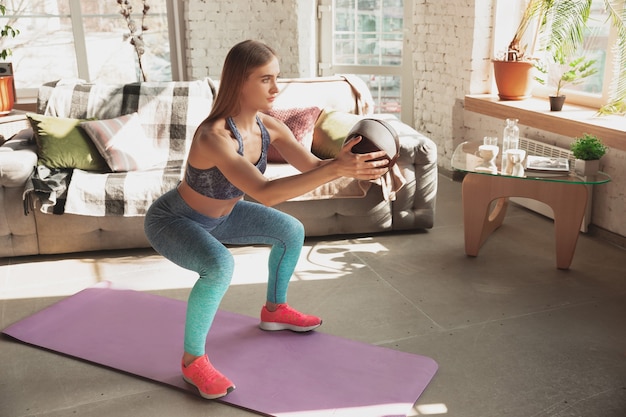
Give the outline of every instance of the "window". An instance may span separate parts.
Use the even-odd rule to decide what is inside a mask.
[[[407,70],[409,60],[403,60],[403,29],[405,8],[403,0],[322,0],[319,7],[321,20],[320,29],[320,75],[348,73],[360,76],[368,85],[376,103],[375,113],[395,113],[410,124],[412,120],[412,85],[403,86],[403,72]],[[403,117],[403,106],[408,116]]]
[[[0,23],[7,22],[21,32],[14,39],[3,39],[2,48],[12,48],[14,54],[8,59],[12,64],[19,99],[36,97],[36,88],[43,83],[64,78],[80,78],[92,82],[134,82],[140,80],[135,49],[128,41],[129,27],[120,12],[120,7],[116,1],[88,2],[77,0],[31,0],[8,2],[6,14]],[[168,10],[176,14],[179,3],[173,0],[148,0],[149,8],[144,21],[147,30],[143,32],[145,52],[142,56],[142,63],[148,80],[157,81],[172,80],[179,75],[175,73],[178,47],[170,41]],[[139,0],[130,0],[133,7],[132,16],[141,32],[143,2]]]
[[[619,59],[615,55],[616,51],[614,47],[617,37],[616,29],[611,23],[609,14],[605,7],[605,0],[593,0],[591,14],[587,24],[587,29],[584,36],[585,40],[582,48],[581,55],[596,60],[597,73],[584,80],[581,84],[569,87],[566,92],[573,100],[596,107],[600,107],[610,101],[612,94],[615,90],[615,84],[619,78],[626,77],[626,68],[619,68]]]

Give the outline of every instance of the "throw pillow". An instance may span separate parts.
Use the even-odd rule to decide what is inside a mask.
[[[363,116],[350,113],[333,110],[328,110],[324,109],[318,119],[314,127],[313,140],[311,150],[317,156],[322,159],[331,159],[335,157],[343,146],[343,143],[350,130]]]
[[[136,112],[111,119],[89,121],[79,124],[85,130],[113,172],[119,172],[145,170],[159,166],[164,166],[167,160],[167,152],[159,151],[154,145],[152,141],[147,138],[140,122],[139,116]]]
[[[79,128],[79,124],[85,120],[80,119],[60,118],[32,113],[28,113],[27,117],[32,127],[37,145],[38,155],[38,164],[53,168],[76,168],[88,171],[108,171],[107,165],[95,146],[86,134]]]
[[[313,138],[313,130],[317,119],[321,110],[317,107],[309,107],[307,108],[277,109],[272,109],[266,113],[284,122],[293,133],[297,141],[310,152]],[[271,144],[268,153],[268,162],[283,163],[287,162]]]

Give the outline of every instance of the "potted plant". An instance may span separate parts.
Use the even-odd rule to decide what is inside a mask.
[[[580,175],[586,176],[593,175],[599,171],[599,162],[601,157],[608,151],[608,147],[603,144],[597,136],[585,133],[581,136],[574,139],[570,146],[570,150],[571,150],[575,159],[575,172]]]
[[[560,71],[556,77],[556,86],[555,93],[549,96],[551,111],[561,111],[566,97],[565,95],[561,94],[561,89],[570,84],[575,85],[579,84],[586,78],[597,73],[597,69],[595,66],[596,60],[592,59],[587,59],[582,56],[573,60],[566,64],[564,56],[560,55],[557,59],[558,68]],[[535,79],[542,84],[548,83],[549,71],[546,64],[538,61],[535,66],[543,76],[536,76]]]
[[[5,115],[10,113],[13,109],[15,98],[15,89],[12,71],[8,73],[0,73],[0,115]],[[0,42],[3,38],[10,37],[16,37],[20,32],[7,23],[4,27],[0,27]],[[4,60],[13,53],[10,48],[4,48],[0,50],[0,59]],[[6,7],[2,4],[0,4],[0,12],[3,17],[6,13]]]
[[[549,57],[561,53],[566,58],[575,56],[584,39],[584,31],[592,9],[592,0],[527,0],[527,5],[515,32],[505,51],[493,60],[494,73],[500,99],[522,99],[531,95],[533,81],[533,62],[538,58],[535,54],[543,50]],[[612,26],[617,29],[617,38],[614,43],[616,50],[615,54],[620,57],[620,68],[626,67],[626,14],[624,10],[624,0],[604,0],[605,8],[609,15]],[[609,113],[617,109],[626,109],[626,83],[619,83],[616,91],[610,102],[601,108],[601,113]],[[508,89],[513,85],[513,90]]]
[[[517,100],[529,97],[532,89],[533,71],[537,58],[535,54],[540,50],[546,51],[550,54],[559,51],[565,56],[572,55],[583,41],[583,30],[590,14],[592,0],[529,0],[516,30],[503,55],[493,60],[495,77],[500,98],[504,100]]]

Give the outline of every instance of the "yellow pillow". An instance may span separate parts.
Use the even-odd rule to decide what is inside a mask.
[[[365,116],[333,110],[328,110],[324,109],[316,121],[313,133],[313,139],[311,149],[312,153],[322,159],[330,159],[335,157],[341,149],[345,138],[353,126]]]
[[[104,172],[109,170],[105,161],[89,137],[79,126],[83,119],[64,118],[28,113],[27,117],[32,127],[38,147],[38,164],[53,168],[78,168],[83,170]]]

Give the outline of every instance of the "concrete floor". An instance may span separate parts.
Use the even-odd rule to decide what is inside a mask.
[[[427,232],[386,234],[370,236],[308,239],[290,289],[290,303],[302,310],[323,316],[321,332],[431,357],[439,363],[439,371],[416,404],[411,416],[440,415],[459,417],[596,417],[622,417],[626,415],[626,251],[602,239],[581,234],[570,271],[556,270],[552,220],[512,205],[502,227],[487,241],[476,259],[464,255],[460,184],[441,175],[435,227]],[[0,416],[147,416],[251,416],[255,414],[216,402],[209,401],[141,379],[22,344],[3,336],[0,340]],[[0,329],[65,297],[103,280],[185,301],[195,277],[148,250],[0,259]],[[265,266],[268,250],[262,247],[231,248],[238,261],[235,279],[223,302],[222,309],[256,317],[264,298],[264,277],[257,272]]]

